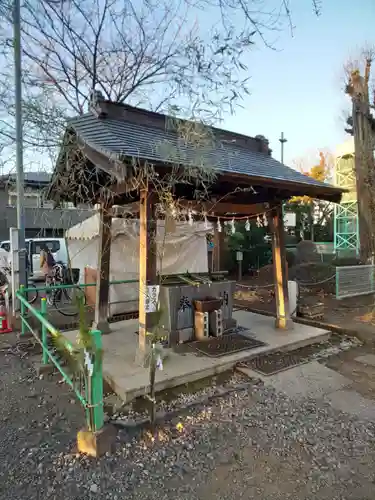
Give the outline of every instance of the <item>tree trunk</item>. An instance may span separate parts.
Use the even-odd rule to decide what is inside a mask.
[[[364,102],[360,96],[353,97],[353,127],[355,150],[355,165],[357,192],[358,214],[360,249],[360,260],[364,263],[368,262],[374,251],[374,213],[375,207],[373,173],[373,165],[371,141],[371,130],[369,130],[369,125],[367,116],[369,112],[368,103]]]
[[[352,97],[352,111],[353,131],[355,150],[355,165],[357,197],[359,231],[360,249],[360,258],[363,263],[369,262],[375,250],[375,228],[374,224],[375,218],[375,182],[373,150],[374,142],[372,127],[372,117],[370,111],[369,95],[368,86],[371,64],[371,58],[366,59],[366,69],[364,77],[359,74],[359,71],[353,71],[350,76],[350,81],[345,91]]]

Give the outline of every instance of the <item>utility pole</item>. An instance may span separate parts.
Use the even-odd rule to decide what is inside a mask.
[[[14,71],[15,83],[15,98],[16,158],[16,173],[17,209],[18,250],[18,273],[17,286],[27,286],[28,281],[27,276],[27,269],[26,262],[27,252],[25,240],[25,224],[24,201],[24,176],[23,153],[23,128],[22,105],[22,76],[21,43],[21,15],[20,0],[13,0],[13,32],[14,54],[14,63],[15,67]],[[65,0],[44,0],[48,3],[53,4],[63,3]]]
[[[281,144],[281,163],[284,164],[284,145],[287,141],[288,140],[284,137],[284,133],[282,131],[280,136],[279,141]]]
[[[17,198],[17,218],[18,240],[18,253],[19,285],[23,285],[27,286],[26,261],[25,228],[24,205],[24,182],[23,159],[23,129],[22,106],[22,78],[21,55],[21,27],[20,4],[20,0],[14,0],[13,9],[14,50],[15,78],[15,103],[16,125],[16,168],[17,176],[16,180]]]
[[[281,137],[280,135],[279,141],[281,145],[281,163],[284,164],[284,145],[287,141],[287,140],[284,136],[284,132],[281,132]],[[284,221],[285,211],[285,204],[283,204],[282,207],[282,215]]]

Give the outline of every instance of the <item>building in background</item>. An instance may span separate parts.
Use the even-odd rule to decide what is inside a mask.
[[[55,209],[52,202],[45,200],[44,195],[46,189],[50,181],[50,174],[43,172],[25,172],[24,190],[25,222],[25,238],[48,237],[63,237],[66,230],[71,227],[91,216],[93,212],[89,207],[85,206],[75,207],[68,202],[63,206]],[[17,227],[17,214],[16,207],[17,203],[16,180],[16,175],[12,173],[0,176],[0,241],[9,239],[9,229],[12,227]]]

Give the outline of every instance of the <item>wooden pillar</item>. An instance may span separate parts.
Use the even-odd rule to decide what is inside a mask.
[[[146,304],[148,292],[147,286],[157,284],[157,259],[156,236],[157,223],[155,216],[155,201],[152,193],[145,189],[140,192],[140,225],[139,248],[139,348],[141,352],[145,352],[147,342],[146,333],[152,325],[152,313],[146,313]]]
[[[276,318],[275,327],[281,329],[292,329],[293,323],[290,317],[287,270],[284,237],[284,226],[282,212],[282,206],[277,206],[271,212],[269,218],[270,227],[272,232],[272,243],[273,263],[275,286],[276,310]]]
[[[214,237],[213,241],[214,245],[213,250],[213,271],[217,272],[222,270],[221,268],[223,265],[224,238],[224,227],[221,232],[219,232],[215,224],[214,233]]]
[[[102,203],[99,213],[99,237],[98,260],[97,271],[96,292],[95,313],[93,327],[94,330],[99,330],[104,334],[109,333],[110,329],[108,321],[109,301],[110,262],[111,241],[112,214],[109,207],[103,204]]]

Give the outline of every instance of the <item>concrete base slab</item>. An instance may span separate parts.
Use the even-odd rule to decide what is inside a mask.
[[[331,392],[336,391],[352,384],[351,380],[315,361],[301,365],[279,373],[275,375],[262,378],[264,383],[273,387],[278,391],[285,393],[289,397],[293,399],[306,398],[319,398]]]
[[[178,353],[170,349],[166,350],[167,357],[165,361],[163,370],[157,372],[155,387],[157,392],[206,378],[233,369],[238,362],[260,355],[283,349],[291,349],[325,340],[331,335],[327,331],[309,326],[296,324],[292,330],[288,331],[275,329],[273,318],[245,311],[238,311],[233,313],[238,325],[248,329],[247,336],[263,341],[266,345],[254,349],[242,351],[217,358],[211,358],[195,352]],[[111,324],[111,334],[102,336],[103,346],[103,373],[105,380],[124,402],[128,402],[149,392],[149,370],[136,363],[136,353],[138,349],[138,320],[128,320]],[[77,331],[68,331],[63,334],[72,342],[76,341]]]
[[[362,364],[369,365],[375,367],[375,355],[373,354],[366,354],[364,355],[356,357],[354,361],[358,362]]]
[[[375,420],[375,402],[362,396],[362,395],[353,390],[340,390],[331,393],[326,396],[325,399],[330,402],[333,408],[364,420]]]
[[[101,430],[94,432],[84,429],[78,432],[77,437],[77,444],[78,452],[95,458],[103,456],[104,454],[113,452],[117,433],[115,428],[111,425],[106,425]]]

